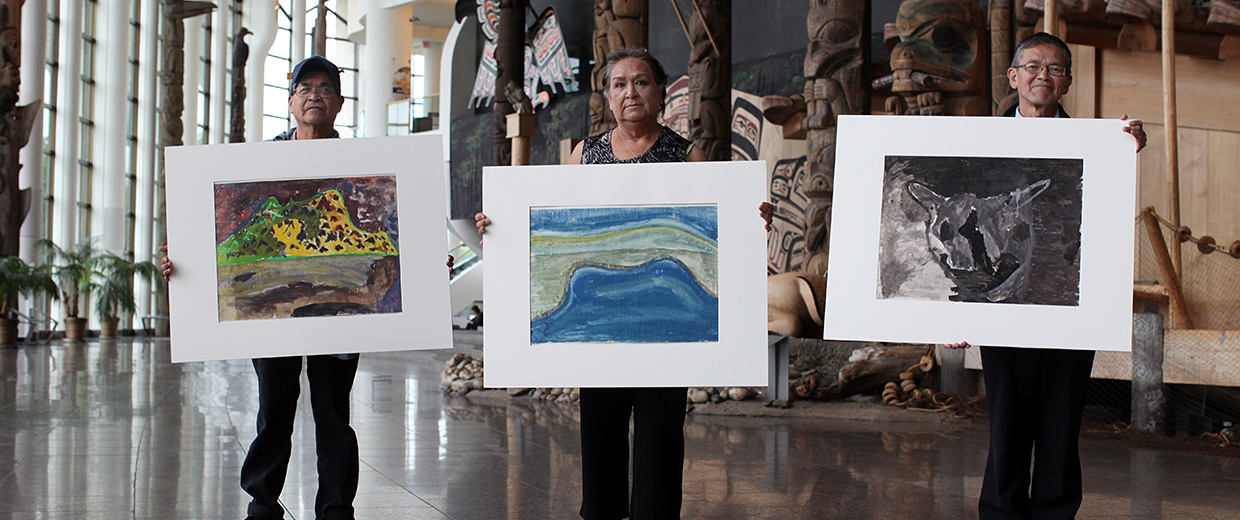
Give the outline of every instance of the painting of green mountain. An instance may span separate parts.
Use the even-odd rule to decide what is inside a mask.
[[[677,206],[629,206],[573,208],[530,208],[530,301],[531,343],[654,343],[718,341],[718,210],[716,205],[685,205]]]
[[[396,176],[290,179],[274,181],[215,183],[214,190],[219,320],[224,321],[387,313],[401,312],[399,245]]]

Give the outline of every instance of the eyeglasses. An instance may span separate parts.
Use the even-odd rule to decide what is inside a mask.
[[[294,94],[304,97],[308,96],[312,92],[319,94],[322,97],[330,97],[335,95],[335,92],[333,88],[327,86],[313,87],[306,85],[299,85],[294,90]]]
[[[1039,75],[1045,68],[1051,76],[1061,77],[1067,75],[1067,68],[1057,65],[1045,66],[1039,63],[1033,62],[1019,65],[1015,68],[1020,68],[1025,70],[1035,76]]]

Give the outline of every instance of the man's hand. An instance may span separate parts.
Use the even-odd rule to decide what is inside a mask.
[[[1137,141],[1137,152],[1139,152],[1147,145],[1147,136],[1143,129],[1142,121],[1137,119],[1129,120],[1126,114],[1119,119],[1122,121],[1128,121],[1128,125],[1123,128],[1123,131],[1132,135]]]
[[[158,250],[165,253],[165,256],[161,259],[160,266],[162,277],[165,282],[169,281],[170,277],[173,272],[174,267],[172,262],[166,254],[168,250],[167,245],[163,245],[158,248]]]

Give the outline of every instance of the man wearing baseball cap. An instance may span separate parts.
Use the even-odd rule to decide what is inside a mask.
[[[275,141],[327,138],[338,138],[339,134],[334,130],[334,121],[343,104],[343,98],[340,94],[340,70],[327,59],[316,55],[303,60],[294,67],[290,78],[290,94],[288,99],[290,112],[297,125],[271,139]]]
[[[315,426],[316,451],[318,458],[318,490],[315,502],[315,518],[322,520],[350,520],[354,518],[353,502],[358,487],[359,455],[356,433],[349,424],[350,394],[358,364],[358,354],[304,356]],[[241,487],[253,497],[247,509],[247,520],[278,520],[283,518],[284,509],[279,502],[292,450],[292,437],[299,393],[303,356],[252,359],[258,380],[259,400],[256,436],[247,453],[241,471]],[[339,68],[321,56],[313,56],[298,63],[290,75],[289,110],[297,125],[274,137],[271,141],[340,138],[333,124],[343,105]],[[166,255],[160,263],[166,281],[173,274],[173,263]]]
[[[316,452],[318,457],[318,490],[315,502],[315,517],[322,520],[354,519],[353,500],[357,492],[359,469],[359,454],[356,434],[349,424],[350,394],[358,364],[358,354],[304,356],[315,425]],[[252,498],[247,511],[247,519],[258,520],[283,518],[283,509],[278,501],[284,484],[292,447],[291,441],[300,389],[303,356],[252,360],[258,378],[259,406],[256,435],[241,469],[241,486]],[[297,125],[274,137],[272,141],[339,138],[333,122],[343,106],[339,69],[327,59],[316,55],[303,60],[294,67],[290,78],[289,110]]]

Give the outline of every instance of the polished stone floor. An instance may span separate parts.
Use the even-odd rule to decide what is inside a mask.
[[[0,520],[55,519],[242,519],[247,498],[238,486],[239,467],[254,432],[256,380],[248,361],[170,364],[167,341],[137,339],[72,346],[57,345],[0,351]],[[579,447],[574,408],[555,404],[486,406],[440,393],[438,373],[451,351],[362,355],[353,393],[353,423],[361,444],[360,490],[355,504],[358,519],[548,520],[577,518]],[[985,456],[986,430],[976,424],[884,423],[798,418],[761,418],[690,415],[687,426],[683,519],[973,519]],[[1133,448],[1088,439],[1083,446],[1087,494],[1080,519],[1240,519],[1240,458]],[[315,482],[313,439],[308,402],[303,398],[284,500],[290,518],[312,519]],[[460,344],[457,349],[477,354],[477,347]]]

